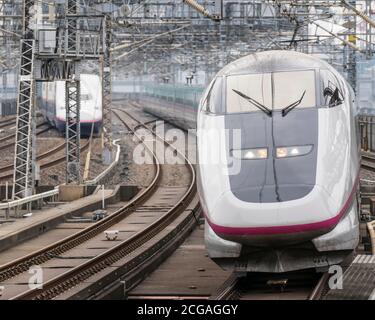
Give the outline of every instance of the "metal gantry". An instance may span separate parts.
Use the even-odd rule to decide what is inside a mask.
[[[81,181],[80,166],[80,85],[79,76],[75,76],[75,74],[68,74],[69,79],[66,79],[65,86],[66,116],[66,184],[74,183],[78,185]],[[65,53],[77,59],[79,51],[78,30],[79,23],[78,16],[78,8],[77,4],[79,0],[67,0],[66,5],[66,22]]]
[[[19,79],[18,88],[17,114],[15,143],[14,166],[13,187],[12,198],[17,199],[33,194],[34,178],[33,174],[34,172],[33,153],[35,153],[33,134],[35,134],[33,123],[35,122],[34,93],[34,61],[35,45],[33,29],[29,26],[31,17],[30,9],[34,6],[34,0],[24,0],[23,5],[23,35],[20,46],[21,50]]]
[[[33,194],[33,172],[34,170],[32,161],[34,149],[33,140],[33,121],[35,117],[34,101],[33,97],[35,88],[34,87],[33,69],[34,59],[34,39],[21,39],[21,56],[17,108],[16,132],[15,147],[14,167],[13,188],[13,199],[21,198]]]
[[[53,51],[49,50],[51,44],[44,47],[42,32],[45,36],[54,29],[52,24],[46,29],[39,29],[37,19],[33,19],[34,24],[30,25],[32,8],[37,11],[34,1],[24,0],[23,18],[24,23],[23,38],[21,42],[21,56],[19,82],[19,93],[17,109],[17,129],[15,153],[14,187],[13,198],[20,198],[33,194],[35,158],[35,135],[34,82],[39,81],[50,81],[61,80],[66,81],[65,89],[66,99],[66,182],[79,184],[81,180],[80,169],[80,97],[79,68],[81,60],[90,59],[98,60],[101,52],[105,58],[103,72],[104,77],[105,103],[109,109],[110,99],[110,68],[109,51],[102,49],[106,46],[102,43],[103,32],[100,28],[100,23],[94,22],[90,24],[87,19],[103,19],[104,15],[93,15],[83,11],[81,0],[68,0],[64,3],[58,2],[48,3],[54,6],[57,19],[56,29],[56,39]],[[103,24],[107,26],[104,35],[110,35],[110,22]],[[38,35],[38,49],[35,45],[34,33]],[[45,18],[39,15],[38,19],[39,23]],[[107,41],[108,48],[110,45],[110,37]]]
[[[79,46],[77,34],[78,26],[78,16],[77,18],[78,9],[77,2],[80,0],[67,0],[66,3],[66,27],[65,31],[66,31],[65,51],[68,55],[69,54],[77,55],[78,50],[79,50],[78,46]]]
[[[66,183],[81,183],[80,166],[80,83],[79,79],[73,79],[65,81],[66,118]]]
[[[112,38],[111,22],[111,18],[107,15],[104,19],[103,28],[104,39],[103,44],[103,51],[101,64],[102,68],[102,111],[103,129],[104,139],[103,162],[107,163],[111,162],[112,150],[112,133],[111,112],[110,108],[112,103],[111,96],[111,79],[112,75],[111,70],[111,52],[110,50]]]

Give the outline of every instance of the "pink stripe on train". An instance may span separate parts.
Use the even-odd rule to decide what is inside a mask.
[[[287,234],[292,233],[313,231],[325,229],[330,229],[338,224],[341,218],[347,211],[350,207],[354,198],[357,189],[357,185],[359,181],[359,174],[355,182],[352,190],[347,200],[342,208],[337,215],[329,219],[322,221],[312,223],[284,226],[255,227],[233,227],[221,226],[213,223],[209,219],[206,214],[206,219],[208,223],[211,227],[215,233],[219,234],[232,235],[256,235],[279,234]]]

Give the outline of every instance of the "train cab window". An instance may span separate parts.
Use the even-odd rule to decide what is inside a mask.
[[[223,81],[222,77],[218,77],[215,81],[210,90],[203,104],[202,110],[209,113],[215,114],[219,114],[223,112],[222,93]]]
[[[298,102],[298,108],[316,107],[316,101],[315,70],[304,70],[302,71],[291,71],[268,73],[258,74],[236,75],[227,77],[227,102],[226,108],[227,113],[235,113],[257,111],[262,110],[270,115],[272,110],[282,110]]]
[[[342,104],[344,100],[344,97],[341,84],[340,83],[333,73],[328,70],[320,70],[320,87],[321,101],[322,105],[331,108]]]
[[[227,86],[226,93],[227,91],[226,112],[229,113],[239,113],[256,111],[260,111],[254,104],[243,98],[243,96],[250,97],[255,102],[265,106],[270,106],[272,102],[271,81],[271,73],[265,73],[263,74],[254,74],[238,75],[228,76],[226,84]]]
[[[273,103],[273,109],[278,110],[283,109],[299,100],[298,109],[313,107],[317,106],[316,99],[315,70],[304,70],[302,71],[298,71],[276,72],[272,74],[274,96]]]

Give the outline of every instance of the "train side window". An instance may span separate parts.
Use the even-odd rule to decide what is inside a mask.
[[[210,90],[203,104],[202,111],[203,111],[215,114],[221,113],[223,112],[222,97],[222,84],[223,82],[222,77],[218,77],[215,81]]]
[[[321,97],[322,105],[331,108],[342,104],[344,100],[343,90],[342,89],[340,83],[336,77],[328,70],[320,70],[321,88],[320,93],[321,91]]]

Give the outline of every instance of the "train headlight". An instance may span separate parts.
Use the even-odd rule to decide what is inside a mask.
[[[268,156],[268,152],[267,148],[256,148],[252,149],[242,149],[232,150],[232,154],[235,158],[240,159],[250,160],[261,159],[266,159]]]
[[[278,158],[293,157],[305,155],[309,153],[312,149],[313,146],[311,145],[305,145],[303,146],[298,146],[284,147],[280,147],[276,148],[276,157]]]

